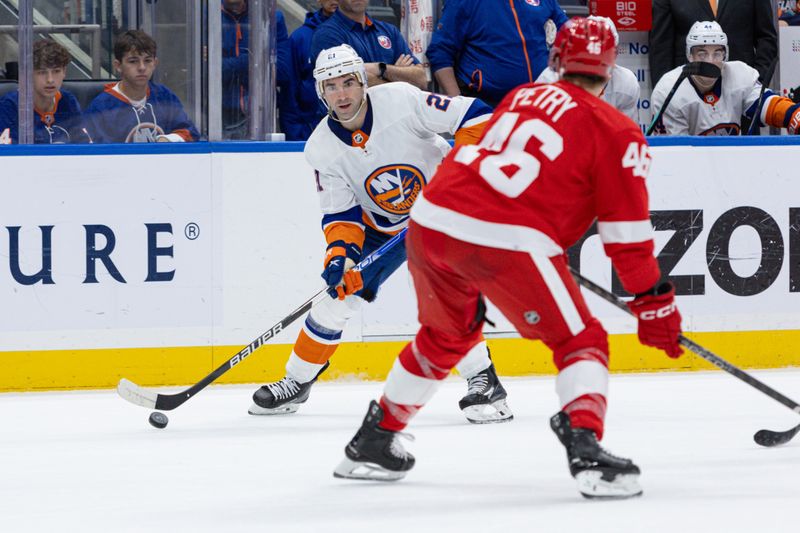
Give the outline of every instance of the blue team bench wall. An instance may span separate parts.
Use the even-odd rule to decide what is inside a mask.
[[[0,156],[85,155],[171,154],[236,153],[270,152],[274,153],[287,152],[303,152],[305,142],[249,142],[231,141],[225,142],[127,144],[61,145],[16,145],[0,147]],[[647,140],[652,147],[683,146],[711,147],[718,146],[728,147],[751,146],[773,146],[800,145],[800,137],[786,136],[697,137],[652,137]]]

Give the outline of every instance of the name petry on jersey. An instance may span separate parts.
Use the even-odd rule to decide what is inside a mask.
[[[479,144],[460,146],[449,154],[412,210],[411,217],[417,224],[444,233],[453,238],[482,246],[530,253],[534,257],[553,257],[561,255],[582,236],[596,219],[599,236],[626,290],[635,294],[650,289],[659,278],[660,272],[654,256],[653,230],[650,222],[646,182],[651,159],[648,146],[638,125],[607,103],[569,82],[561,81],[552,84],[527,84],[510,93],[498,107]]]
[[[406,226],[411,207],[430,180],[441,161],[451,149],[449,143],[437,133],[449,132],[456,135],[471,128],[481,128],[491,116],[491,109],[479,100],[465,97],[449,97],[422,91],[406,83],[396,82],[367,88],[366,118],[361,129],[351,132],[329,117],[322,120],[307,141],[305,149],[306,160],[315,170],[320,204],[323,215],[322,226],[327,236],[331,228],[345,226],[362,233],[365,224],[382,233],[394,234]]]
[[[159,135],[175,134],[183,141],[196,141],[199,137],[199,132],[187,115],[178,97],[165,86],[149,82],[146,102],[141,106],[133,105],[131,101],[115,89],[117,82],[106,84],[104,91],[91,102],[85,113],[87,128],[95,143],[131,143],[156,142]]]

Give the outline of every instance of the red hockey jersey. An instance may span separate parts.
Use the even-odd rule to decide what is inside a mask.
[[[454,238],[479,245],[553,256],[562,254],[584,234],[594,221],[598,221],[598,233],[625,289],[632,293],[645,292],[659,280],[660,272],[654,256],[653,232],[649,216],[646,182],[650,163],[648,146],[638,126],[616,109],[573,84],[562,81],[551,85],[531,84],[521,86],[509,94],[498,107],[478,145],[461,146],[449,154],[412,209],[411,218],[418,224],[444,233]]]

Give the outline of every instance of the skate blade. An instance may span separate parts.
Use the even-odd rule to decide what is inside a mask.
[[[288,404],[272,409],[264,408],[253,403],[248,410],[248,413],[252,415],[277,415],[290,414],[296,412],[299,408],[299,404]]]
[[[578,473],[575,477],[578,484],[578,489],[585,498],[590,499],[624,499],[639,496],[644,492],[638,482],[638,474],[621,474],[617,475],[613,482],[602,479],[602,472],[589,470]]]
[[[345,457],[335,469],[333,473],[334,477],[338,478],[362,480],[387,481],[396,481],[405,477],[407,471],[394,471],[388,470],[374,463],[362,462],[358,462]]]
[[[500,399],[491,404],[481,404],[465,407],[462,411],[469,422],[476,424],[503,423],[513,420],[513,414],[510,410],[505,399]]]

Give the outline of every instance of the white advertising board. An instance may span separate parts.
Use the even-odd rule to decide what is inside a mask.
[[[324,251],[313,173],[299,152],[81,156],[18,156],[4,158],[0,184],[0,250],[6,259],[0,270],[0,341],[6,350],[41,350],[75,348],[204,346],[245,344],[307,300],[323,285],[319,277]],[[665,269],[678,285],[679,301],[687,329],[694,331],[739,331],[795,329],[800,321],[800,198],[794,169],[797,147],[765,145],[751,146],[654,146],[654,161],[649,182],[658,249]],[[386,284],[376,303],[365,306],[346,331],[345,340],[398,338],[415,332],[416,310],[405,267]],[[572,256],[585,275],[612,288],[611,267],[596,236],[590,236]],[[591,297],[589,303],[611,333],[632,332],[633,322],[606,303]],[[511,326],[495,311],[489,313],[499,326],[488,334],[512,335]],[[291,343],[298,324],[275,342]]]

